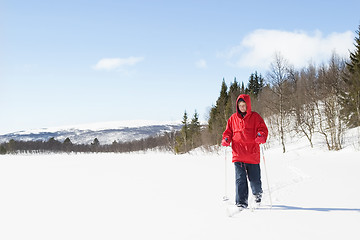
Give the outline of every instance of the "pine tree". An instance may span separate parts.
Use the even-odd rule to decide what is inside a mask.
[[[95,146],[99,146],[100,144],[99,140],[96,138],[95,138],[91,144],[91,145]]]
[[[188,151],[189,132],[189,127],[188,116],[186,110],[185,111],[183,117],[182,123],[183,125],[179,136],[177,136],[176,140],[175,149],[175,153],[184,153]]]
[[[181,132],[182,137],[184,145],[184,151],[187,152],[188,148],[187,150],[187,145],[189,138],[189,126],[187,113],[185,110],[182,123],[183,125]]]
[[[248,92],[248,94],[252,95],[256,95],[257,87],[258,83],[257,85],[257,80],[255,78],[254,74],[251,74],[249,78],[248,87],[247,86]]]
[[[195,112],[189,126],[189,131],[190,135],[191,149],[195,148],[201,145],[200,140],[201,139],[200,137],[201,131],[200,133],[201,128],[199,120],[199,116],[196,110],[195,111]]]
[[[254,76],[256,80],[257,85],[256,86],[256,91],[255,93],[256,95],[257,98],[258,96],[264,87],[265,85],[265,81],[261,74],[258,75],[257,71],[255,71],[255,75]]]
[[[264,85],[264,80],[262,76],[257,73],[257,71],[254,72],[256,73],[253,73],[250,75],[247,89],[248,89],[248,94],[257,98],[262,89],[263,89]]]
[[[236,82],[236,78],[234,78],[234,82],[230,85],[228,95],[228,100],[226,110],[226,120],[234,113],[236,112],[236,101],[238,96],[240,95],[241,91],[240,87],[237,81]]]
[[[92,151],[97,152],[98,152],[100,147],[100,143],[98,139],[96,137],[91,144],[91,147]]]
[[[225,79],[223,79],[221,87],[220,96],[217,101],[216,104],[218,107],[219,105],[220,114],[225,114],[225,107],[228,100],[227,86],[225,82]]]
[[[72,145],[72,143],[70,139],[71,138],[67,138],[65,139],[63,144],[66,145]]]
[[[67,152],[70,152],[73,145],[70,139],[71,138],[66,138],[63,143],[63,150]]]
[[[222,134],[225,129],[228,115],[226,110],[227,108],[227,104],[229,97],[227,91],[227,86],[225,82],[225,79],[223,79],[221,87],[220,95],[216,102],[216,105],[211,108],[208,124],[210,133],[212,134],[212,138],[214,144],[220,144]]]
[[[240,92],[241,90],[241,94],[244,94],[245,93],[245,89],[244,82],[242,82],[241,88]]]
[[[345,83],[345,88],[346,90],[341,93],[341,100],[342,110],[341,112],[343,116],[346,116],[346,121],[349,127],[355,127],[360,125],[360,24],[357,31],[356,30],[357,36],[355,39],[355,51],[350,53],[350,62],[346,63],[346,70],[343,79]]]

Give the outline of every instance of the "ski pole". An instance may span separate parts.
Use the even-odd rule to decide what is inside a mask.
[[[272,200],[271,196],[270,185],[269,183],[267,171],[265,158],[263,146],[263,144],[260,145],[263,158],[263,160],[265,171],[267,181],[267,185],[269,193],[270,207],[272,210]]]
[[[230,199],[227,196],[227,151],[226,153],[227,148],[225,146],[224,153],[225,155],[224,160],[225,158],[224,163],[224,185],[225,183],[224,190],[225,192],[223,197],[223,201],[227,201]]]

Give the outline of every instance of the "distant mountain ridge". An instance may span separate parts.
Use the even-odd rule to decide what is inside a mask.
[[[43,141],[47,141],[51,138],[54,138],[59,141],[63,142],[66,138],[70,138],[71,142],[77,144],[91,144],[96,137],[100,142],[100,144],[110,144],[115,141],[120,142],[126,142],[134,140],[138,140],[152,136],[161,135],[167,132],[180,130],[182,126],[180,122],[165,122],[143,121],[128,121],[124,122],[111,122],[82,125],[69,126],[63,127],[38,129],[26,131],[22,131],[1,135],[0,136],[0,143],[8,141],[12,139],[19,141],[35,141],[39,140]]]

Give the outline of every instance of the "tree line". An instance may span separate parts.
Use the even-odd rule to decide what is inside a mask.
[[[63,142],[59,141],[54,138],[51,138],[47,141],[17,141],[12,139],[8,142],[0,144],[0,154],[37,153],[89,153],[112,152],[120,153],[138,151],[145,151],[149,149],[158,148],[159,150],[172,151],[175,145],[175,138],[179,133],[173,131],[161,135],[148,137],[143,139],[124,142],[119,142],[115,141],[111,144],[101,144],[99,140],[96,137],[91,144],[78,144],[72,143],[70,139],[66,138]]]
[[[273,136],[277,137],[285,153],[286,149],[286,138],[290,132],[306,137],[312,148],[314,134],[317,133],[321,135],[329,150],[340,150],[344,145],[344,129],[360,126],[360,24],[354,44],[355,49],[347,60],[341,58],[334,52],[328,62],[320,65],[311,64],[300,69],[295,69],[280,53],[276,54],[268,72],[264,78],[256,72],[250,76],[247,88],[240,87],[236,79],[231,84],[229,90],[223,79],[219,96],[215,104],[210,111],[208,123],[208,127],[210,134],[210,144],[220,144],[222,134],[225,128],[227,119],[236,111],[235,100],[240,93],[247,93],[251,95],[253,110],[259,112],[266,120],[268,126]]]

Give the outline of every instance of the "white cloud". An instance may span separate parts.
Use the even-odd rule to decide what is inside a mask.
[[[327,36],[323,36],[321,32],[317,31],[312,34],[302,31],[289,32],[277,30],[266,30],[260,29],[254,31],[243,38],[240,45],[234,47],[227,51],[220,54],[220,56],[227,58],[230,64],[239,67],[246,67],[260,69],[267,69],[272,61],[273,62],[275,53],[279,53],[292,64],[296,67],[304,67],[310,62],[318,64],[329,61],[331,55],[334,51],[342,57],[348,57],[349,51],[353,49],[354,34],[350,31],[342,33],[333,33]]]
[[[201,60],[198,60],[195,64],[197,68],[203,69],[207,68],[207,62],[203,59],[199,59]]]
[[[114,70],[119,69],[125,66],[132,66],[144,60],[144,58],[142,57],[129,57],[127,58],[104,58],[100,60],[99,61],[93,68],[96,70]]]

